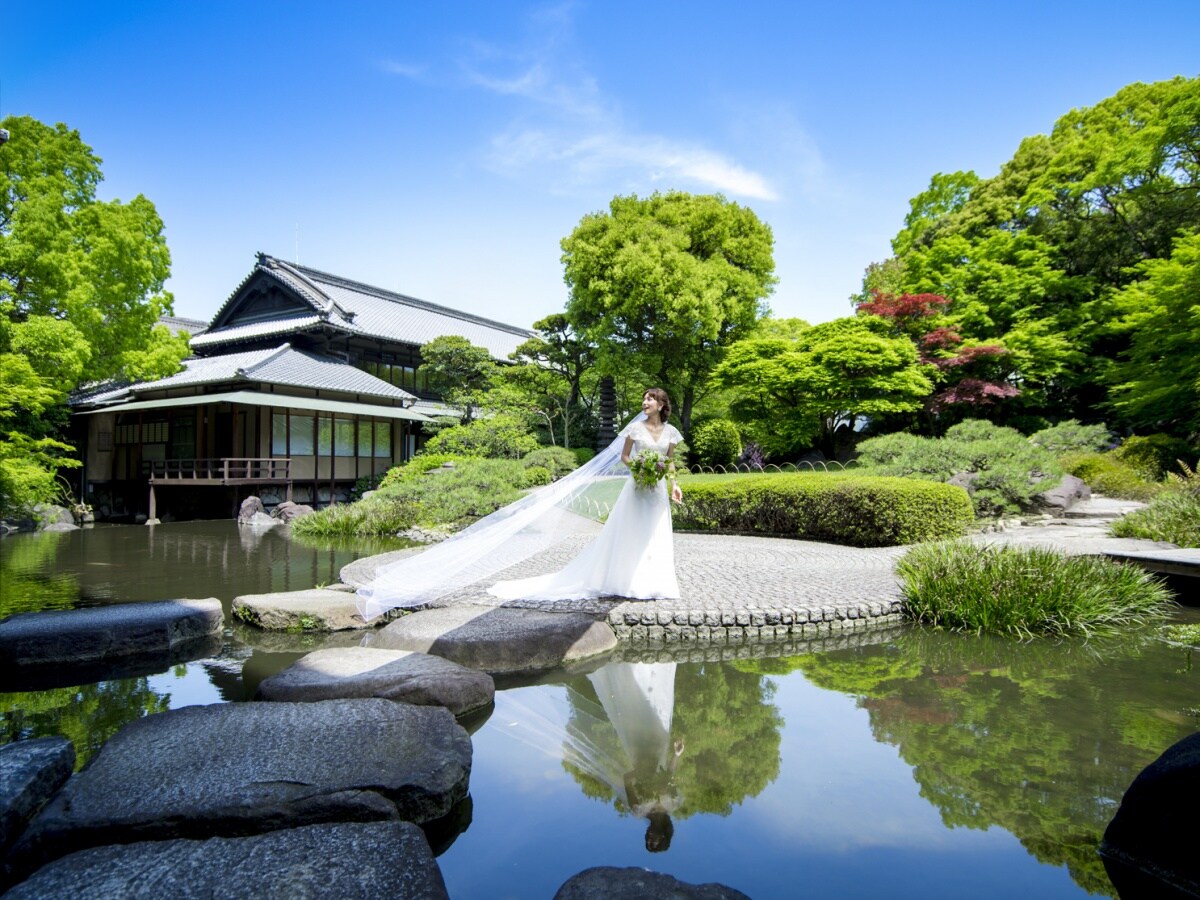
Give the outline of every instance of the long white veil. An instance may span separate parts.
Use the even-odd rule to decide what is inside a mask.
[[[358,609],[363,618],[369,621],[393,608],[420,606],[489,577],[544,550],[568,536],[594,524],[598,514],[606,511],[593,495],[595,487],[606,479],[631,477],[620,458],[628,429],[646,417],[640,413],[621,432],[615,440],[589,461],[562,478],[494,512],[442,542],[423,551],[379,567],[372,582],[358,590]]]

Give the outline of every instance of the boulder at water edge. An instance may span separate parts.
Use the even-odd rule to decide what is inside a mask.
[[[357,699],[308,703],[246,703],[188,707],[142,718],[122,728],[35,818],[12,852],[16,864],[26,870],[80,848],[139,840],[242,835],[323,822],[401,819],[420,823],[442,818],[466,795],[471,763],[471,740],[446,709],[399,704],[380,699]]]
[[[578,663],[609,655],[618,644],[615,634],[607,624],[580,613],[555,613],[517,608],[455,606],[421,611],[400,618],[368,637],[364,643],[373,648],[418,651],[438,656],[493,675],[534,673]]]
[[[96,848],[73,853],[46,866],[5,895],[9,898],[110,897],[185,900],[220,897],[448,898],[444,881],[421,828],[405,821],[311,825],[247,837],[151,841]]]
[[[682,882],[671,876],[639,868],[596,867],[577,874],[563,884],[555,895],[554,900],[749,900],[747,895],[719,883],[708,883],[697,885]]]
[[[1174,744],[1137,776],[1124,795],[1118,810],[1105,832],[1100,850],[1112,881],[1122,897],[1200,896],[1200,831],[1197,827],[1197,815],[1200,810],[1200,736],[1200,731]]]
[[[305,590],[237,596],[232,602],[232,615],[236,619],[267,630],[292,632],[353,630],[374,628],[379,624],[379,620],[369,623],[364,621],[358,613],[356,595],[345,591],[314,588]]]
[[[16,742],[0,747],[0,858],[25,829],[28,823],[71,775],[75,761],[74,747],[69,740],[58,736]]]
[[[356,697],[375,697],[422,706],[443,706],[459,717],[487,706],[494,700],[495,688],[493,679],[486,673],[464,667],[445,659],[417,652],[348,647],[313,651],[283,671],[266,679],[259,685],[256,698],[271,701],[314,701]]]
[[[0,681],[28,689],[73,685],[106,678],[125,677],[162,670],[176,662],[199,658],[219,649],[223,622],[221,602],[213,598],[119,604],[93,608],[17,613],[0,623]]]

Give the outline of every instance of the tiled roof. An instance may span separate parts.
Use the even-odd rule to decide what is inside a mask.
[[[184,387],[231,382],[251,382],[350,393],[369,397],[408,401],[415,400],[413,395],[342,361],[295,349],[286,343],[276,348],[208,357],[195,357],[184,360],[184,371],[157,381],[140,383],[77,400],[75,406],[89,406],[111,403],[140,394]]]
[[[229,298],[212,321],[218,321],[249,279],[259,272],[265,272],[278,280],[312,307],[316,315],[209,330],[193,341],[193,346],[206,347],[309,327],[319,322],[343,332],[384,340],[419,345],[443,335],[457,335],[487,349],[494,359],[506,360],[516,347],[533,335],[531,331],[350,280],[260,254],[255,270]]]
[[[194,337],[204,331],[209,326],[206,321],[183,317],[167,315],[160,315],[158,323],[167,326],[174,335],[184,331]]]

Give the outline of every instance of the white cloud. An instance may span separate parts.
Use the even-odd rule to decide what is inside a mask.
[[[427,66],[420,64],[415,64],[405,63],[394,60],[384,60],[379,63],[380,69],[388,74],[394,75],[415,80],[423,78],[427,71]]]

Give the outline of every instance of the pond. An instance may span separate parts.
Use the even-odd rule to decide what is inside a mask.
[[[739,659],[671,659],[663,654],[635,654],[595,672],[499,691],[491,716],[471,723],[474,754],[469,811],[438,860],[452,898],[549,898],[571,875],[593,866],[642,866],[694,883],[721,882],[756,898],[807,896],[976,897],[1115,895],[1095,849],[1129,782],[1169,745],[1200,728],[1200,651],[1168,643],[1154,629],[1103,642],[1023,642],[880,627],[848,637],[787,646],[738,647]],[[237,594],[305,588],[335,580],[342,564],[387,546],[305,546],[282,531],[248,534],[227,521],[109,528],[60,535],[16,535],[0,541],[0,612],[186,596],[217,596],[227,605]],[[324,641],[300,636],[268,635],[240,626],[228,629],[221,654],[145,677],[36,692],[0,694],[0,743],[56,733],[71,738],[83,763],[123,723],[153,712],[196,704],[245,701],[261,680]],[[1176,621],[1200,622],[1200,609],[1180,609]]]

